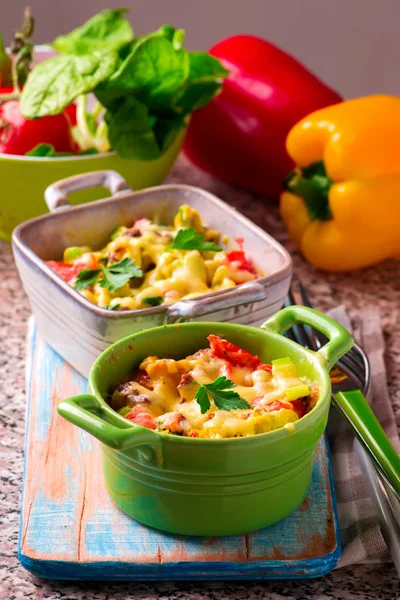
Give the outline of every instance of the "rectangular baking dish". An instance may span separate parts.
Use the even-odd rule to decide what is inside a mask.
[[[277,241],[225,203],[202,189],[185,185],[164,185],[135,192],[131,190],[125,180],[116,171],[100,171],[80,175],[59,181],[47,188],[44,196],[51,213],[22,223],[13,232],[13,251],[18,269],[40,332],[46,341],[79,372],[86,376],[93,362],[104,349],[116,341],[132,333],[164,324],[193,320],[231,322],[258,326],[281,307],[289,287],[291,278],[291,257]],[[221,292],[211,293],[194,300],[180,301],[171,305],[132,311],[110,311],[92,304],[65,282],[45,264],[45,260],[60,260],[67,246],[87,245],[97,250],[106,244],[111,233],[117,226],[130,224],[138,217],[157,218],[160,222],[171,223],[180,205],[185,203],[197,209],[207,226],[226,234],[230,240],[240,237],[245,239],[245,251],[264,275],[258,279]],[[111,191],[110,197],[87,204],[73,207],[68,204],[67,193],[92,187],[105,187]]]

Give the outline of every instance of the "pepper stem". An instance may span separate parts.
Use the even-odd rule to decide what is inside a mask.
[[[332,214],[329,204],[329,192],[332,182],[327,175],[323,161],[319,161],[301,169],[297,168],[290,173],[284,180],[284,189],[304,199],[309,215],[312,220],[328,220],[332,218]]]

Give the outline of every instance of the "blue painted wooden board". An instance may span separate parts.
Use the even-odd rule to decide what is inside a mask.
[[[32,321],[28,338],[27,383],[28,401],[24,477],[19,546],[19,558],[24,567],[41,577],[60,579],[125,580],[190,580],[311,578],[326,574],[337,564],[340,554],[337,514],[326,442],[322,440],[318,448],[308,497],[294,514],[274,526],[246,535],[211,538],[189,537],[166,534],[143,526],[122,513],[109,499],[103,483],[99,448],[96,440],[61,418],[56,411],[57,404],[63,398],[86,391],[87,382],[42,341]]]

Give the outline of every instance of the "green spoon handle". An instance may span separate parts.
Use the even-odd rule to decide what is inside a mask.
[[[334,394],[335,403],[339,409],[344,415],[367,451],[373,460],[379,471],[400,501],[400,457],[391,443],[364,396],[360,390],[338,392]]]

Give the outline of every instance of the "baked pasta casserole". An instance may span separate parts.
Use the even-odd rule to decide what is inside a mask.
[[[46,262],[53,270],[88,300],[100,307],[118,311],[143,309],[171,303],[230,288],[260,276],[251,260],[244,254],[242,238],[237,240],[237,249],[225,252],[219,245],[220,233],[204,227],[198,212],[188,205],[181,205],[172,225],[162,225],[145,218],[138,219],[130,226],[118,227],[105,247],[97,252],[88,247],[70,247],[65,250],[62,262],[51,260]]]
[[[110,396],[111,407],[135,424],[166,433],[197,438],[223,438],[240,437],[263,433],[283,427],[294,429],[296,421],[312,409],[318,398],[317,384],[298,376],[295,364],[288,358],[282,358],[265,365],[255,356],[216,335],[210,335],[208,339],[211,346],[181,360],[149,356],[141,363],[138,370],[127,380],[120,383]]]

